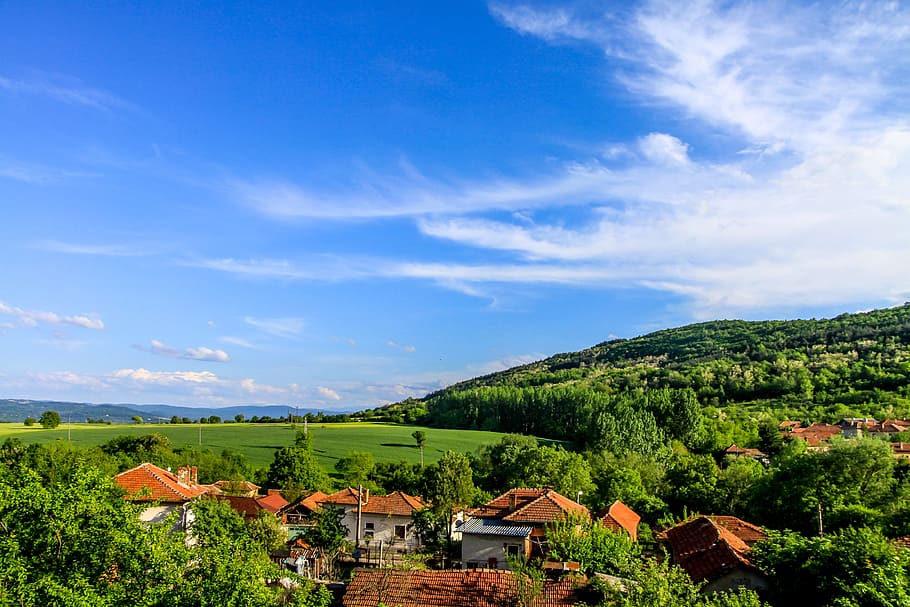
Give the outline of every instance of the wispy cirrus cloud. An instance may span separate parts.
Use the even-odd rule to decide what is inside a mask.
[[[148,255],[152,253],[151,249],[132,245],[119,244],[77,243],[71,243],[53,240],[42,240],[35,243],[35,247],[41,250],[65,254],[110,257],[130,257]]]
[[[249,349],[257,349],[260,347],[255,344],[243,338],[232,336],[223,336],[219,339],[223,342]]]
[[[88,85],[75,78],[49,74],[37,73],[26,79],[18,79],[0,75],[0,91],[14,96],[34,96],[47,98],[67,104],[82,106],[106,112],[134,107],[130,103],[111,93]]]
[[[185,360],[191,360],[211,362],[228,362],[230,359],[228,353],[220,349],[215,349],[203,346],[180,349],[170,346],[158,340],[152,339],[149,347],[141,346],[136,346],[136,348],[153,354],[170,358]]]
[[[277,337],[288,339],[292,339],[298,337],[302,332],[305,326],[304,319],[297,317],[267,318],[257,318],[248,316],[244,318],[244,322],[264,332]]]
[[[27,310],[0,302],[0,315],[11,316],[17,320],[20,325],[28,327],[35,327],[41,324],[48,324],[57,325],[61,324],[96,330],[101,330],[105,328],[103,321],[95,314],[81,314],[62,316],[56,313],[47,311]]]

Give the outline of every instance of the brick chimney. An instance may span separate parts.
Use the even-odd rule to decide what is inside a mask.
[[[196,466],[182,466],[177,468],[177,482],[185,486],[189,486],[198,484],[198,470]]]
[[[515,493],[513,492],[512,491],[509,495],[509,510],[513,512],[516,508],[517,502],[517,497]]]
[[[364,488],[362,493],[361,496],[361,503],[364,505],[368,504],[369,500],[369,488]]]

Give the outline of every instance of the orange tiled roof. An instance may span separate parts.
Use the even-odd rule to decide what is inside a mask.
[[[460,570],[413,571],[362,569],[357,570],[342,599],[343,607],[377,607],[380,603],[397,607],[500,607],[507,605],[519,604],[519,593],[514,574],[508,571],[494,570]],[[533,601],[533,607],[568,607],[578,603],[578,582],[568,577],[557,581],[545,582],[542,591]]]
[[[494,519],[518,523],[534,523],[543,524],[553,522],[559,519],[569,512],[578,512],[589,518],[591,514],[586,507],[548,488],[517,488],[512,489],[486,504],[468,512],[471,517]]]
[[[767,539],[767,535],[762,528],[758,526],[733,516],[711,515],[710,519],[730,532],[740,539],[750,547],[759,541]]]
[[[256,498],[256,501],[266,510],[274,514],[289,503],[281,494],[276,492],[277,493],[272,493],[266,496]]]
[[[717,579],[738,566],[754,569],[754,565],[747,558],[752,549],[749,544],[726,527],[714,521],[711,517],[701,516],[680,524],[662,533],[659,537],[667,540],[670,545],[674,562],[684,569],[696,581]],[[725,520],[731,527],[738,528],[731,520]],[[724,519],[735,519],[735,517],[716,517]],[[738,521],[744,525],[750,525],[742,521]]]
[[[364,495],[364,502],[361,507],[363,514],[394,515],[410,517],[416,511],[426,506],[420,498],[397,491],[387,495],[369,495],[365,490]],[[347,488],[327,496],[319,502],[340,505],[349,505],[356,506],[358,499],[358,490],[351,488]]]
[[[187,484],[179,482],[176,475],[150,463],[145,463],[116,475],[113,480],[127,492],[127,498],[138,502],[157,501],[168,503],[184,503],[208,492],[208,487],[196,484]]]
[[[794,436],[804,439],[811,446],[818,446],[820,443],[828,440],[834,436],[842,433],[842,428],[838,426],[816,422],[807,427],[801,428],[796,428],[790,433]]]
[[[249,493],[255,496],[261,487],[249,481],[236,481],[220,480],[212,484],[216,487],[225,492],[240,493]]]
[[[641,519],[640,516],[619,500],[600,511],[595,517],[600,520],[603,524],[617,531],[623,530],[627,532],[633,541],[637,541],[637,535],[638,525]]]

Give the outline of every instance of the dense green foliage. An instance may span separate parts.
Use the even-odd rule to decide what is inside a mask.
[[[634,425],[641,442],[627,448],[640,453],[647,441],[656,438],[648,412],[658,419],[658,431],[689,444],[699,439],[688,401],[693,397],[713,425],[717,409],[743,408],[753,414],[763,412],[779,417],[833,422],[848,416],[900,417],[910,412],[910,304],[895,308],[822,320],[776,321],[715,321],[661,331],[633,339],[609,341],[575,353],[560,354],[541,361],[457,384],[423,399],[394,404],[371,414],[397,420],[426,410],[425,422],[438,427],[477,428],[580,441],[581,445],[609,449],[619,447],[612,425]],[[669,404],[650,402],[652,392],[666,390],[659,398],[682,399],[670,409],[661,409]],[[699,437],[710,443],[711,435]]]

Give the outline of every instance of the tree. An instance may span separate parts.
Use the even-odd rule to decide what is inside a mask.
[[[335,469],[340,472],[343,480],[349,486],[356,487],[360,485],[371,486],[370,477],[375,467],[375,463],[373,454],[369,452],[351,451],[346,456],[341,458],[336,462]]]
[[[274,459],[269,468],[267,479],[268,484],[274,488],[283,488],[289,490],[292,494],[329,487],[331,482],[312,452],[311,438],[304,431],[298,431],[296,437],[294,446],[281,448],[275,452]]]
[[[640,547],[624,532],[617,532],[597,521],[593,521],[580,514],[568,514],[563,519],[547,525],[546,535],[551,557],[557,560],[578,562],[584,574],[604,573],[622,576],[627,576],[634,572],[640,555]]]
[[[769,598],[782,607],[820,607],[830,605],[849,607],[898,606],[910,605],[910,554],[906,549],[896,547],[880,534],[870,529],[845,529],[825,536],[808,538],[796,533],[770,532],[768,540],[757,543],[752,552],[754,562],[770,576]]]
[[[35,425],[37,421],[35,418],[31,417],[27,417],[24,421],[24,425],[30,427]]]
[[[240,413],[236,415],[235,414],[234,419],[236,423],[242,423],[245,419],[245,418],[244,414]]]
[[[61,422],[60,414],[55,411],[44,411],[41,415],[38,421],[44,428],[48,429],[52,429],[58,427]]]
[[[447,537],[450,543],[451,537],[452,516],[455,512],[470,504],[477,490],[473,483],[472,472],[469,458],[465,454],[447,450],[438,461],[425,469],[424,477],[425,495],[438,515],[445,516]]]
[[[421,462],[421,467],[425,466],[424,465],[424,446],[426,442],[426,433],[421,430],[415,430],[411,435],[415,440],[416,444],[420,451]]]
[[[349,530],[342,522],[345,516],[345,510],[326,505],[314,514],[314,525],[306,530],[304,536],[307,542],[313,546],[319,548],[328,553],[337,552],[344,544]]]
[[[135,415],[137,416],[132,416],[132,421],[137,424],[141,424],[143,422],[143,418],[141,416]]]

